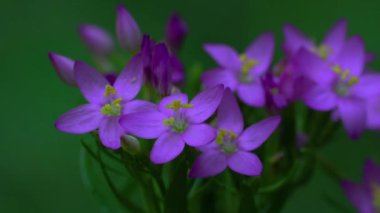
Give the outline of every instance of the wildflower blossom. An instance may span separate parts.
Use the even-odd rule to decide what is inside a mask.
[[[135,20],[125,8],[123,5],[118,5],[117,10],[116,30],[116,34],[121,47],[122,47],[127,51],[131,52],[135,52],[139,50],[140,42],[141,44],[142,35],[139,27]]]
[[[356,208],[360,213],[376,213],[380,211],[380,167],[376,165],[373,161],[366,161],[364,169],[364,182],[360,184],[354,183],[350,181],[346,180],[342,181],[341,185],[342,185],[344,191],[349,199]]]
[[[357,139],[363,131],[366,126],[366,98],[379,89],[378,79],[362,73],[364,69],[365,55],[363,44],[360,38],[354,37],[346,41],[341,51],[337,56],[333,63],[327,63],[318,57],[305,50],[301,50],[298,56],[299,67],[304,71],[303,75],[312,81],[306,90],[304,96],[305,104],[316,110],[325,111],[336,110],[351,138]]]
[[[264,33],[251,44],[245,52],[239,56],[237,52],[228,46],[220,44],[206,44],[204,47],[207,53],[218,63],[220,67],[208,71],[202,75],[202,82],[208,87],[213,86],[218,84],[222,84],[234,91],[236,91],[241,100],[249,106],[262,107],[265,103],[265,94],[262,83],[260,79],[267,70],[271,62],[274,49],[274,37],[272,33]]]
[[[123,71],[117,78],[114,84],[110,85],[106,78],[88,65],[82,62],[75,62],[74,69],[75,78],[80,90],[85,98],[89,103],[73,109],[61,116],[56,123],[56,128],[66,133],[79,134],[87,133],[98,129],[100,139],[104,146],[112,149],[116,149],[120,147],[120,138],[125,132],[119,124],[120,117],[125,114],[153,107],[149,102],[136,100],[132,100],[139,92],[142,82],[142,63],[140,57],[136,55],[128,64]]]
[[[186,94],[177,94],[165,97],[161,100],[156,109],[144,112],[138,112],[129,114],[123,117],[120,122],[126,131],[141,138],[148,139],[158,138],[154,144],[150,156],[153,163],[162,164],[170,161],[177,157],[183,151],[185,144],[196,146],[205,145],[215,138],[215,132],[214,128],[204,122],[214,113],[220,102],[223,94],[223,86],[217,86],[206,90],[197,95],[189,102]]]
[[[237,102],[232,93],[228,88],[225,92],[217,113],[217,137],[212,143],[201,147],[202,154],[196,158],[189,175],[194,178],[202,178],[217,175],[228,167],[238,173],[251,176],[256,176],[261,174],[262,170],[262,164],[259,158],[251,152],[261,146],[269,137],[277,127],[282,119],[278,116],[271,117],[250,126],[244,130],[244,121]]]

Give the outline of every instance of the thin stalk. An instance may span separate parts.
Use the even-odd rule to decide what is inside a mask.
[[[100,166],[104,177],[108,185],[113,193],[119,201],[125,208],[134,212],[142,213],[143,211],[139,207],[129,200],[121,196],[117,190],[110,177],[106,170],[106,168],[104,164],[101,159],[101,155],[99,147],[98,149],[98,154]]]

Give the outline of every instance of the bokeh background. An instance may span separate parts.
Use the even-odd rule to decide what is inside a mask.
[[[0,92],[2,99],[0,107],[1,111],[0,172],[0,212],[95,212],[99,211],[96,201],[82,183],[79,165],[79,136],[67,135],[59,132],[52,127],[55,119],[64,112],[75,106],[81,98],[78,91],[61,83],[48,60],[47,53],[52,51],[90,62],[91,58],[77,36],[77,26],[82,23],[93,23],[104,27],[114,33],[116,4],[123,2],[141,26],[142,31],[150,33],[155,39],[163,38],[164,26],[169,15],[174,11],[180,13],[189,25],[190,33],[181,57],[188,68],[194,63],[201,63],[207,68],[214,64],[202,50],[201,45],[205,42],[221,42],[229,44],[242,51],[255,36],[264,31],[272,31],[276,32],[277,50],[277,59],[281,55],[282,25],[288,22],[294,24],[311,37],[319,41],[335,21],[343,17],[349,21],[349,35],[360,34],[364,39],[368,51],[380,54],[380,2],[376,0],[320,0],[316,1],[294,0],[190,0],[134,0],[125,1],[107,0],[0,0],[0,7]],[[363,161],[369,157],[380,160],[380,148],[379,133],[367,133],[358,142],[351,142],[342,131],[335,138],[334,143],[323,150],[323,155],[347,177],[360,181]],[[353,210],[338,185],[321,171],[317,169],[310,183],[293,194],[283,212],[335,212],[340,211],[331,203],[337,203]],[[370,65],[375,69],[380,70],[380,58]]]

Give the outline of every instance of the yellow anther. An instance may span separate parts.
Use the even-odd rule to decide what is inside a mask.
[[[279,94],[279,89],[277,88],[272,88],[271,91],[271,93],[275,95],[275,94]]]
[[[325,45],[321,45],[315,49],[315,51],[322,59],[326,59],[328,56],[328,55],[332,53],[332,49]]]
[[[224,143],[225,139],[234,139],[238,137],[238,135],[233,132],[234,131],[224,129],[220,129],[216,139],[216,143],[219,144],[219,145]]]
[[[175,111],[179,110],[181,108],[191,108],[194,106],[191,104],[183,104],[182,105],[181,100],[176,100],[172,101],[172,104],[168,105],[166,105],[166,108],[171,109]]]
[[[106,86],[106,87],[104,96],[107,97],[109,97],[112,93],[112,95],[116,95],[117,93],[117,92],[113,86],[109,85]]]
[[[375,207],[375,208],[380,209],[380,185],[376,184],[378,183],[374,183],[371,185],[373,197],[373,203]]]
[[[105,104],[101,109],[101,113],[105,115],[113,116],[117,116],[120,115],[121,111],[121,107],[120,103],[122,100],[123,99],[119,98],[113,101],[109,104]]]
[[[342,80],[346,80],[348,76],[350,73],[350,71],[349,70],[345,70],[341,75]]]
[[[358,83],[359,82],[359,78],[354,76],[352,76],[349,80],[348,82],[349,86],[352,86]]]
[[[259,63],[258,61],[253,59],[249,59],[246,54],[242,54],[241,56],[240,54],[240,59],[243,64],[242,69],[243,70],[241,70],[243,74],[247,74],[251,69]]]
[[[340,74],[344,71],[339,67],[341,66],[338,65],[336,65],[332,67],[332,69],[335,73]]]
[[[172,117],[168,118],[170,119],[164,119],[164,121],[163,121],[165,126],[173,126],[175,122],[174,118]]]

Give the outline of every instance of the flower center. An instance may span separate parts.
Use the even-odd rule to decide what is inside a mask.
[[[122,99],[120,98],[115,99],[116,94],[117,96],[117,91],[111,85],[107,85],[105,89],[105,92],[104,97],[108,98],[112,98],[111,99],[110,103],[105,104],[101,109],[101,113],[104,115],[111,116],[119,116],[121,113],[121,104]]]
[[[373,204],[374,206],[377,211],[375,212],[379,212],[380,210],[380,185],[376,183],[372,183],[371,186],[373,198]]]
[[[121,113],[121,107],[120,103],[122,100],[123,99],[119,98],[109,103],[104,105],[101,109],[101,111],[103,115],[114,116],[119,116]]]
[[[239,78],[240,82],[244,83],[248,83],[252,82],[253,78],[252,75],[249,74],[249,71],[259,63],[257,60],[253,59],[249,59],[246,54],[242,54],[241,56],[240,54],[240,60],[242,63],[241,74],[240,72]]]
[[[321,45],[315,48],[313,48],[313,52],[320,56],[323,59],[325,59],[333,52],[331,48],[325,45]]]
[[[236,139],[238,135],[233,132],[234,131],[224,129],[220,129],[217,136],[216,141],[216,142],[224,153],[229,154],[230,154],[234,153],[237,149],[236,143]]]
[[[167,119],[163,119],[165,120],[163,121],[165,126],[169,126],[173,132],[180,133],[184,132],[187,128],[188,125],[185,118],[182,113],[175,113],[174,116],[171,117]]]
[[[339,65],[336,65],[331,68],[333,72],[334,72],[341,77],[340,78],[337,82],[334,89],[337,94],[341,96],[346,96],[349,94],[349,90],[351,87],[359,82],[359,78],[350,74],[350,70],[346,69],[347,70],[343,70]]]

